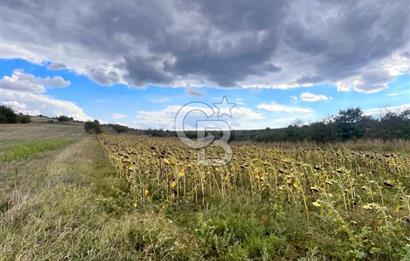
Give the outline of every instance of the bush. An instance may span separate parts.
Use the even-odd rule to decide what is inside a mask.
[[[31,121],[31,119],[29,115],[25,115],[21,114],[16,118],[18,118],[18,122],[21,123],[30,123]]]
[[[17,123],[18,119],[17,120],[17,115],[15,111],[12,107],[4,105],[0,105],[0,123]]]
[[[128,131],[128,127],[117,124],[110,124],[111,128],[117,132],[118,133],[123,133]]]
[[[56,119],[60,122],[64,122],[73,121],[73,118],[72,117],[68,117],[66,116],[62,115],[60,116]]]
[[[0,123],[6,123],[7,121],[7,119],[5,115],[1,114],[0,115]]]
[[[86,132],[91,134],[95,133],[96,134],[101,133],[101,130],[99,122],[96,120],[94,121],[88,121],[84,124],[84,128]]]

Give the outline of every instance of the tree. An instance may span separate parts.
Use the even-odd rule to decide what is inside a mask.
[[[29,115],[26,115],[20,114],[16,117],[18,117],[18,122],[21,123],[30,123],[31,121],[31,119]]]
[[[404,111],[400,114],[401,119],[403,123],[403,126],[401,127],[402,131],[402,134],[400,138],[409,139],[410,139],[410,109],[408,109]]]
[[[292,125],[289,125],[286,129],[286,140],[291,141],[302,141],[306,138],[303,130],[302,127],[301,127],[296,124]]]
[[[379,127],[379,132],[383,139],[387,140],[390,139],[402,138],[409,139],[410,137],[410,110],[406,110],[400,113],[388,112],[380,118]]]
[[[336,138],[334,124],[332,123],[326,123],[322,121],[321,122],[317,122],[313,123],[309,126],[309,130],[310,134],[309,136],[311,140],[322,143],[327,142],[334,141]]]
[[[5,105],[0,105],[0,123],[17,123],[18,119],[17,115],[15,111],[12,107]]]
[[[344,140],[363,137],[364,133],[364,121],[366,118],[360,108],[352,108],[345,110],[341,110],[335,119],[336,127],[340,136],[342,140]]]
[[[84,124],[84,128],[87,133],[92,134],[97,134],[101,133],[101,129],[100,126],[99,121],[95,120],[93,121],[88,121]]]
[[[60,116],[56,119],[60,122],[64,122],[73,121],[73,118],[71,117],[66,116],[62,115]]]

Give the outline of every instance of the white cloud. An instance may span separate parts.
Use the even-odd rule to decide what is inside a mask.
[[[352,81],[350,80],[343,80],[345,81],[340,81],[336,82],[337,91],[342,92],[347,92],[351,90],[352,88]]]
[[[395,92],[387,94],[387,96],[392,97],[400,96],[402,93],[403,92]]]
[[[380,66],[386,70],[389,74],[395,77],[404,74],[409,74],[410,72],[410,43],[408,43],[406,47],[403,48],[403,50],[394,51],[391,56],[388,57],[384,59],[380,62]]]
[[[247,89],[251,88],[262,89],[275,89],[284,90],[303,87],[311,87],[315,85],[312,83],[300,83],[296,82],[296,78],[295,80],[289,83],[282,82],[278,82],[275,80],[266,81],[257,83],[249,83],[243,82],[241,85],[242,88],[246,88]],[[288,75],[283,74],[281,77],[286,78]],[[279,76],[280,72],[276,74]],[[253,77],[249,77],[250,80]],[[260,77],[256,78],[260,80]],[[259,81],[257,80],[255,79],[255,81]]]
[[[99,118],[97,119],[100,124],[107,124],[110,123],[102,119]]]
[[[67,87],[71,82],[64,80],[61,76],[40,78],[30,74],[25,73],[16,69],[11,76],[5,76],[0,80],[1,88],[1,103],[9,105],[15,108],[19,112],[32,115],[45,114],[43,115],[54,116],[65,115],[78,120],[92,120],[82,109],[73,103],[68,101],[60,100],[45,95],[46,88],[55,87]]]
[[[122,114],[113,114],[112,117],[112,119],[123,119],[127,117],[126,115]]]
[[[388,95],[386,96],[393,97],[405,95],[410,96],[410,88],[407,90],[399,91],[386,94]]]
[[[365,110],[364,113],[366,115],[379,115],[377,116],[383,115],[388,112],[398,113],[406,110],[410,110],[410,103],[406,103],[408,104],[397,105],[399,106],[390,106],[379,108],[374,108]]]
[[[273,103],[262,103],[258,105],[257,104],[257,108],[272,112],[276,112],[293,113],[305,113],[305,114],[314,112],[313,111],[313,110],[309,108],[304,108],[295,106],[291,106],[279,104],[275,102],[271,102]]]
[[[399,56],[396,54],[380,63],[363,69],[360,74],[347,78],[337,82],[336,85],[338,90],[343,92],[353,90],[364,93],[373,93],[381,91],[387,89],[390,82],[397,76],[403,74],[410,73],[409,69],[410,67],[410,59],[406,58],[403,56]],[[405,65],[406,63],[403,61],[407,61],[407,68]],[[391,58],[396,56],[396,59]]]
[[[192,106],[188,106],[187,111],[191,111],[185,119],[185,124],[183,128],[193,130],[197,120],[209,120],[209,127],[213,127],[213,120],[221,120],[226,122],[232,130],[247,129],[263,129],[267,127],[276,128],[284,127],[289,125],[300,119],[300,113],[303,113],[305,121],[312,120],[314,115],[309,113],[314,112],[310,109],[275,104],[274,110],[277,114],[268,114],[262,110],[267,110],[263,104],[259,106],[261,110],[254,110],[248,107],[238,105],[232,108],[232,118],[225,116],[218,118],[217,115],[217,110],[215,109],[215,114],[208,118],[203,114],[196,111],[201,107]],[[165,129],[174,130],[174,120],[177,113],[181,108],[183,106],[175,105],[170,105],[160,110],[152,111],[138,111],[136,119],[136,128],[144,128]],[[269,104],[269,111],[272,112],[272,104]],[[282,112],[290,113],[285,115],[281,114]]]
[[[5,101],[1,103],[10,106],[18,112],[21,113],[31,115],[38,115],[42,113],[38,110],[33,108],[29,108],[26,103],[15,101],[17,100],[14,100],[10,101]]]
[[[217,110],[215,109],[213,115],[208,119],[205,114],[201,113],[201,107],[191,106],[184,107],[184,111],[190,111],[185,120],[184,129],[194,129],[197,120],[210,120],[209,127],[213,127],[212,122],[214,120],[223,120],[233,129],[249,129],[265,125],[263,121],[265,118],[263,114],[246,107],[240,106],[234,107],[232,110],[232,118],[228,117],[217,118]],[[144,128],[165,129],[174,130],[175,117],[177,112],[183,107],[178,105],[170,105],[163,109],[155,111],[138,111],[136,118],[136,128]]]
[[[197,120],[207,119],[207,115],[211,117],[216,117],[217,113],[217,110],[211,111],[211,108],[194,104],[190,105],[169,105],[163,109],[159,110],[151,111],[138,111],[136,118],[136,124],[137,128],[145,128],[164,129],[175,130],[175,118],[178,112],[181,111],[182,115],[186,115],[184,122],[184,129],[194,129]]]
[[[65,80],[60,76],[54,76],[56,77],[37,78],[39,83],[45,86],[46,87],[59,88],[63,88],[67,87],[71,84],[70,81]]]
[[[4,89],[19,91],[24,91],[36,93],[44,93],[46,88],[42,85],[37,83],[30,80],[24,79],[24,77],[20,77],[21,74],[18,72],[14,72],[12,76],[4,76],[0,83],[3,90]]]
[[[233,119],[242,120],[260,120],[264,119],[264,117],[261,113],[253,111],[252,109],[246,107],[240,106],[232,108],[232,117]]]
[[[20,91],[26,91],[36,93],[44,93],[47,87],[49,88],[56,87],[64,88],[70,85],[70,82],[65,80],[60,76],[40,78],[35,76],[31,74],[25,73],[20,70],[14,70],[12,76],[4,76],[0,81],[0,83],[3,89],[6,89]]]
[[[32,115],[45,114],[43,115],[54,116],[65,115],[73,118],[77,120],[91,120],[92,118],[87,115],[82,109],[73,103],[68,101],[60,100],[41,94],[33,93],[23,91],[7,90],[7,89],[2,92],[3,99],[2,103],[13,105],[15,105],[15,108],[20,112]]]
[[[312,102],[325,101],[331,99],[331,97],[328,97],[324,95],[319,94],[315,94],[307,92],[304,92],[299,95],[301,96],[299,96],[302,101],[308,102]]]
[[[165,129],[174,130],[174,122],[175,116],[177,112],[182,106],[171,105],[161,110],[155,111],[138,111],[136,118],[136,124],[137,128],[141,128],[143,129],[150,128],[161,129]]]
[[[236,106],[231,110],[232,112],[232,118],[226,118],[228,117],[222,118],[230,125],[231,129],[252,129],[256,128],[261,127],[265,124],[264,119],[265,121],[265,116],[261,113],[253,110],[247,107],[241,106]]]

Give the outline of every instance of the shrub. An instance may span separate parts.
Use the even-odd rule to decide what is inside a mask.
[[[96,134],[101,133],[101,130],[99,122],[96,120],[94,121],[88,121],[84,124],[84,128],[86,132],[91,134],[94,133]]]
[[[64,122],[73,121],[73,118],[72,117],[68,117],[66,116],[62,115],[60,116],[56,119],[60,122]]]
[[[15,111],[12,107],[4,105],[0,105],[0,123],[17,123],[17,115]]]
[[[115,130],[117,133],[121,133],[126,132],[128,131],[128,127],[117,124],[110,124],[111,128]]]
[[[31,119],[29,115],[25,115],[21,114],[16,118],[18,118],[18,122],[21,123],[30,123],[31,121]]]
[[[0,115],[0,123],[6,123],[7,121],[7,119],[5,115],[1,114]]]

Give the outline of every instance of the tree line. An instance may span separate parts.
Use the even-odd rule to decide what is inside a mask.
[[[402,139],[410,139],[410,110],[406,110],[402,112],[388,112],[380,117],[374,117],[364,114],[360,108],[350,108],[341,111],[336,115],[327,119],[308,124],[293,124],[283,128],[273,129],[269,128],[256,130],[235,130],[231,131],[231,141],[244,141],[248,140],[262,142],[281,142],[289,141],[294,142],[311,141],[323,143],[324,142],[332,142],[352,140],[364,138],[365,139],[381,139],[385,140]],[[142,130],[142,133],[147,135],[163,137],[176,136],[176,133],[172,131],[154,130]],[[196,138],[196,132],[192,131],[188,131],[187,136],[191,138]],[[217,138],[221,137],[222,132],[211,132]]]
[[[280,142],[284,141],[297,142],[307,141],[324,142],[333,142],[360,139],[381,139],[385,140],[402,139],[410,140],[410,109],[400,112],[387,112],[383,115],[379,117],[365,115],[360,108],[351,108],[344,110],[340,110],[338,114],[323,120],[308,124],[300,124],[296,123],[284,128],[273,129],[269,128],[256,130],[232,130],[230,141],[244,141],[248,140],[262,142]],[[173,131],[158,129],[139,130],[116,124],[108,124],[109,127],[117,133],[124,133],[141,134],[160,137],[173,137],[177,134]],[[16,113],[14,109],[9,106],[0,105],[0,123],[30,123],[30,116]],[[90,133],[99,133],[102,131],[98,121],[89,121],[84,123],[85,130]],[[55,118],[60,122],[73,121],[73,118],[62,115]],[[191,138],[196,138],[196,131],[187,131],[187,136]],[[221,137],[222,132],[212,131],[211,133],[217,138]]]
[[[349,108],[351,109],[342,110],[335,116],[328,119],[304,125],[296,124],[291,125],[285,128],[258,130],[233,131],[232,136],[232,140],[252,140],[268,142],[271,141],[290,141],[294,142],[299,141],[331,142],[353,140],[362,138],[369,139],[381,139],[385,140],[402,139],[410,139],[410,110],[406,110],[402,112],[388,112],[378,118],[367,115],[366,116],[360,108]]]

